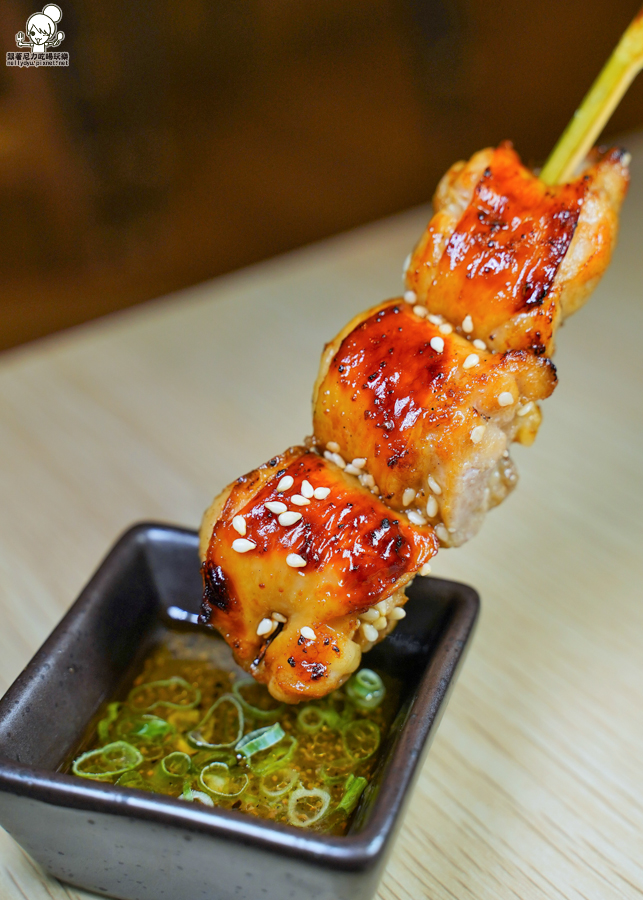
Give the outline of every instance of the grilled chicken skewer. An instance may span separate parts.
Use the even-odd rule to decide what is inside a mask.
[[[551,357],[557,326],[583,304],[607,266],[616,237],[618,212],[628,185],[628,156],[617,150],[593,154],[575,181],[568,182],[643,62],[643,10],[630,26],[543,170],[541,179],[525,169],[509,144],[481,152],[451,168],[439,184],[434,202],[435,214],[405,268],[407,305],[393,300],[355,318],[326,349],[314,391],[314,444],[325,457],[303,447],[293,448],[226,488],[205,513],[199,538],[205,587],[201,621],[221,631],[238,661],[278,699],[291,703],[325,694],[340,686],[359,665],[361,654],[388,633],[404,615],[404,588],[418,571],[424,575],[439,543],[456,546],[475,534],[488,508],[501,502],[516,482],[508,450],[510,442],[532,443],[541,420],[537,402],[551,394],[557,380]]]

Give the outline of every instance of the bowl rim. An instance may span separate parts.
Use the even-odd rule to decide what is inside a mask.
[[[370,868],[379,858],[392,837],[419,771],[419,764],[428,746],[427,739],[437,725],[446,705],[447,696],[455,681],[478,618],[479,600],[477,592],[466,584],[432,577],[432,582],[453,587],[458,591],[452,599],[453,609],[448,622],[435,640],[428,663],[420,677],[404,724],[386,763],[388,775],[383,778],[364,827],[354,834],[331,836],[257,818],[232,810],[199,807],[171,797],[103,784],[17,762],[0,754],[0,791],[55,805],[96,813],[139,819],[200,834],[251,845],[255,848],[342,870],[359,870]],[[192,529],[155,522],[143,522],[128,529],[110,550],[74,603],[0,700],[0,718],[21,703],[25,689],[41,676],[41,666],[55,650],[63,634],[81,617],[86,608],[97,603],[112,570],[124,564],[131,554],[133,545],[146,544],[153,538],[191,544],[198,541],[198,533]]]

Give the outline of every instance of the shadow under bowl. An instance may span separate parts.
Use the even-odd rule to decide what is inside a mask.
[[[0,824],[52,877],[121,900],[198,900],[367,900],[374,894],[412,787],[458,671],[478,613],[479,597],[471,587],[449,581],[417,577],[409,591],[408,616],[366,658],[370,666],[384,670],[403,682],[401,705],[384,745],[381,756],[346,836],[333,837],[266,821],[230,810],[201,807],[172,798],[80,779],[58,771],[75,752],[101,703],[113,696],[136,657],[158,636],[178,607],[193,615],[200,607],[201,593],[197,535],[194,531],[158,524],[135,525],[120,539],[64,618],[0,701]]]

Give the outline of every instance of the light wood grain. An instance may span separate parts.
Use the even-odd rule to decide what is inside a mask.
[[[482,534],[463,549],[440,553],[433,571],[475,585],[483,597],[483,614],[475,642],[423,772],[379,893],[380,900],[540,900],[613,900],[643,896],[643,653],[642,554],[643,420],[643,229],[643,135],[627,141],[634,153],[633,180],[614,264],[590,303],[561,333],[557,358],[561,384],[546,405],[544,426],[534,447],[517,454],[522,476],[518,491],[489,517]],[[152,518],[195,525],[215,490],[310,431],[310,391],[322,346],[357,311],[399,291],[401,263],[425,223],[429,210],[420,209],[0,358],[0,690],[8,686],[72,601],[116,535],[133,521]],[[45,878],[6,835],[0,834],[0,895],[8,900],[89,897]]]

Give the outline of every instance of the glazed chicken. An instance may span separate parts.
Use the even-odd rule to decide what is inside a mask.
[[[358,667],[363,652],[388,633],[404,615],[405,586],[436,552],[439,544],[431,527],[413,528],[404,517],[397,517],[352,475],[303,447],[294,447],[227,487],[206,512],[200,533],[205,589],[201,621],[216,628],[232,648],[236,661],[259,681],[266,683],[273,697],[289,703],[324,695],[336,688]]]
[[[595,151],[580,177],[568,184],[547,186],[525,167],[509,143],[477,152],[468,162],[455,163],[440,182],[433,200],[434,215],[405,267],[405,284],[417,303],[426,306],[431,313],[441,315],[464,335],[482,341],[492,351],[527,349],[538,355],[552,356],[556,330],[563,320],[582,306],[607,267],[617,237],[619,211],[629,183],[628,168],[629,155],[615,148],[604,153]]]
[[[424,307],[411,308],[400,300],[389,302],[357,316],[325,349],[313,397],[314,440],[327,457],[358,477],[364,485],[376,491],[392,510],[406,510],[412,524],[434,524],[442,545],[458,546],[476,534],[487,510],[502,501],[517,481],[507,447],[515,440],[528,444],[533,441],[541,418],[536,402],[549,396],[557,383],[553,363],[521,349],[494,354],[472,347],[471,343],[433,315],[429,321]]]
[[[616,239],[619,209],[628,185],[627,155],[621,151],[595,152],[578,179],[551,188],[523,166],[509,143],[454,165],[440,182],[434,201],[435,214],[405,267],[406,294],[355,317],[325,349],[313,397],[314,434],[307,448],[295,447],[227,487],[206,513],[200,530],[204,591],[201,621],[222,633],[239,663],[279,699],[290,703],[321,696],[340,686],[359,665],[361,653],[383,638],[404,615],[405,587],[416,573],[424,574],[439,545],[458,546],[476,534],[488,509],[500,503],[514,487],[517,478],[509,453],[510,442],[532,443],[542,420],[538,403],[554,391],[557,376],[551,359],[557,327],[583,304],[606,268]]]

